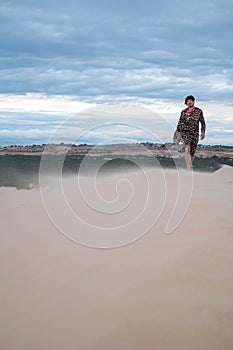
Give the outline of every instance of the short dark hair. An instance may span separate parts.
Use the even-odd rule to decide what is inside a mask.
[[[188,95],[185,99],[185,104],[187,104],[187,100],[189,100],[189,99],[193,101],[194,102],[195,101],[195,97],[192,95]]]

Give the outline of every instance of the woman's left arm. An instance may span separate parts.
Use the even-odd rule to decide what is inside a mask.
[[[204,139],[205,135],[206,127],[205,119],[204,118],[203,112],[201,109],[199,120],[201,124],[201,139]]]

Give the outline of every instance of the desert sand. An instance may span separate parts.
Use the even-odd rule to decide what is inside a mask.
[[[168,169],[164,170],[168,190],[167,199],[159,220],[140,238],[131,243],[115,248],[105,249],[86,246],[66,237],[50,219],[42,201],[40,189],[22,190],[0,187],[0,207],[1,233],[0,237],[1,261],[0,268],[1,284],[0,349],[5,350],[166,350],[174,349],[183,350],[229,350],[233,349],[233,220],[232,210],[233,178],[233,167],[224,166],[214,173],[202,173],[194,170],[192,195],[186,214],[176,229],[170,234],[165,232],[168,217],[174,204],[174,192],[177,188],[177,171]],[[64,187],[70,194],[70,207],[84,219],[94,225],[110,227],[126,223],[139,213],[141,204],[145,201],[145,188],[142,182],[141,171],[102,176],[98,183],[100,192],[108,201],[115,195],[116,179],[122,176],[135,184],[135,197],[132,205],[116,215],[91,210],[74,189],[74,180],[71,176],[64,179]],[[48,197],[54,202],[54,210],[59,210],[55,185],[47,188]],[[69,229],[69,218],[65,216],[61,218]],[[146,209],[153,212],[153,201]],[[141,220],[143,226],[147,214],[143,214]],[[159,198],[154,198],[155,206]],[[124,193],[128,195],[126,187]]]

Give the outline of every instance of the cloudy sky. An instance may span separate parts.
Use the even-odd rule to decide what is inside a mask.
[[[88,130],[100,120],[99,114],[92,113],[90,118],[84,118],[79,112],[87,108],[101,104],[132,103],[144,106],[167,118],[171,126],[175,127],[180,110],[184,108],[184,97],[191,93],[197,97],[196,103],[205,113],[207,125],[206,139],[201,143],[212,144],[233,144],[233,48],[232,44],[233,30],[233,0],[172,1],[162,0],[117,0],[72,0],[66,1],[44,0],[36,1],[32,0],[12,1],[2,0],[0,6],[1,23],[0,68],[0,141],[1,145],[42,143],[46,142],[53,131],[66,119],[75,116],[81,130]],[[148,135],[133,129],[128,135],[132,141],[147,141]],[[116,128],[115,119],[113,126],[106,128],[111,137],[121,137],[124,128]],[[85,142],[94,143],[103,142],[102,131],[94,139],[90,136],[86,136]],[[64,127],[64,133],[60,132],[60,141],[69,139],[69,132]],[[172,135],[163,136],[162,130],[157,129],[163,141],[169,141]],[[140,119],[148,125],[144,115]],[[111,117],[106,117],[107,122],[111,122]],[[120,118],[119,123],[125,122]]]

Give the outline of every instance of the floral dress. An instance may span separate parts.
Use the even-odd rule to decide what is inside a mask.
[[[174,141],[175,139],[179,141],[181,140],[184,145],[190,145],[190,154],[193,156],[195,153],[197,146],[199,138],[199,121],[201,124],[201,133],[205,133],[206,127],[206,125],[202,110],[200,108],[196,107],[195,107],[193,112],[190,114],[188,114],[187,109],[183,110],[182,110],[177,126],[177,128],[174,135]]]

